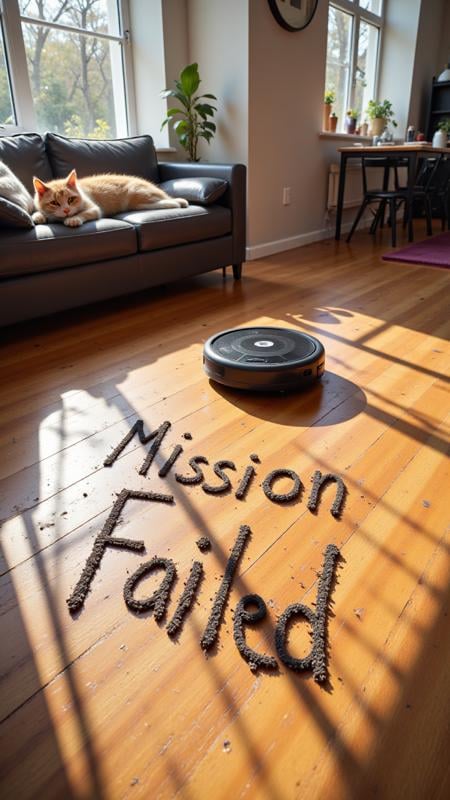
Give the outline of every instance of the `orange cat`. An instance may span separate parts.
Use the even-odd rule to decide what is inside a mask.
[[[182,198],[171,198],[154,184],[139,177],[115,174],[94,175],[77,180],[76,170],[72,170],[67,178],[53,180],[46,183],[35,177],[33,181],[36,192],[34,200],[37,211],[31,216],[36,225],[50,221],[63,222],[65,226],[77,227],[89,220],[93,220],[131,210],[157,209],[187,207],[189,202]]]

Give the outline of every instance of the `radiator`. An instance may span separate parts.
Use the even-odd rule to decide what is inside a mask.
[[[345,192],[343,208],[351,208],[359,206],[363,200],[362,181],[362,172],[360,164],[347,163],[346,170]],[[338,164],[332,163],[329,168],[328,179],[328,192],[327,209],[330,211],[336,209],[337,205],[339,177],[340,168]]]

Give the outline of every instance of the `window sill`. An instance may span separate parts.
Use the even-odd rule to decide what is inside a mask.
[[[162,153],[160,154],[171,153],[176,153],[177,149],[173,147],[155,147],[155,148],[157,154]]]
[[[338,132],[320,131],[318,137],[323,139],[342,140],[350,142],[372,142],[372,136],[363,136],[352,134],[347,134],[342,132]]]

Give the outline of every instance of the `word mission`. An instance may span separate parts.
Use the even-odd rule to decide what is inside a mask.
[[[301,603],[290,604],[279,617],[275,630],[275,648],[281,662],[295,671],[310,670],[318,684],[327,681],[327,659],[326,636],[328,608],[339,551],[333,543],[326,546],[314,610]],[[114,536],[114,530],[129,501],[155,502],[172,506],[176,503],[173,495],[147,491],[136,491],[125,488],[120,491],[100,533],[96,537],[79,579],[66,602],[72,615],[81,610],[106,551],[110,547],[145,553],[144,541]],[[155,620],[160,622],[166,615],[177,574],[176,565],[171,558],[155,556],[142,564],[126,581],[123,594],[128,609],[139,614],[152,609]],[[206,652],[216,644],[235,573],[251,536],[250,526],[241,525],[228,559],[220,585],[214,597],[208,619],[200,641],[201,648]],[[245,627],[260,622],[267,614],[266,602],[259,594],[248,594],[240,599],[235,610],[233,631],[236,648],[253,671],[263,669],[278,670],[276,657],[256,652],[246,644]],[[211,465],[218,482],[207,484],[202,466],[209,466],[209,460],[202,454],[189,459],[189,474],[175,473],[175,480],[182,485],[200,485],[206,494],[220,496],[233,490],[232,482],[227,472],[237,470],[233,461],[221,459]],[[104,467],[112,467],[118,457],[136,435],[143,445],[151,444],[139,470],[140,475],[146,476],[171,425],[167,420],[155,430],[145,433],[143,420],[137,420],[126,435],[104,461]],[[303,487],[300,477],[293,469],[280,468],[272,471],[262,481],[261,488],[268,501],[281,505],[298,499]],[[203,562],[194,561],[172,617],[165,627],[171,638],[180,632],[197,596],[204,573]],[[341,477],[333,473],[323,474],[317,469],[311,478],[312,486],[306,507],[313,512],[318,508],[323,488],[331,482],[337,489],[330,512],[336,519],[340,517],[347,490]],[[309,655],[295,659],[288,650],[288,636],[291,622],[302,618],[310,624],[312,631],[312,645]],[[234,494],[236,499],[244,500],[257,474],[255,466],[262,463],[256,453],[249,456],[251,462],[238,481]],[[134,593],[141,580],[158,571],[164,571],[160,586],[148,598],[136,600]],[[158,472],[159,477],[166,478],[183,452],[183,445],[177,444]],[[279,478],[290,479],[293,485],[288,492],[280,493],[274,490]],[[203,535],[196,543],[202,554],[211,549],[211,541]],[[191,441],[192,435],[185,432],[183,439]]]

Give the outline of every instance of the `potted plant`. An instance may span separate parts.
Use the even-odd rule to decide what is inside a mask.
[[[368,104],[367,113],[370,123],[370,135],[375,136],[380,136],[388,123],[391,122],[394,127],[398,127],[396,121],[393,119],[394,113],[391,102],[385,99],[382,103],[371,99]]]
[[[198,144],[199,138],[205,139],[209,144],[216,130],[216,126],[212,120],[217,109],[205,100],[217,100],[213,94],[196,95],[197,91],[201,82],[197,62],[185,67],[180,74],[179,79],[175,81],[175,89],[164,90],[161,94],[162,98],[173,97],[180,102],[181,107],[172,107],[167,110],[167,115],[162,124],[161,129],[167,124],[171,123],[183,148],[187,151],[189,161],[196,162],[200,160],[198,156]]]
[[[330,131],[329,123],[329,119],[332,112],[332,106],[335,100],[335,92],[332,90],[327,90],[324,95],[323,112],[323,131]]]
[[[329,122],[329,131],[332,132],[336,132],[337,126],[338,118],[335,112],[330,113]]]
[[[448,119],[441,120],[438,124],[436,132],[434,134],[432,142],[433,147],[438,147],[443,148],[447,147],[448,143],[448,139],[450,134],[450,118],[446,118]]]
[[[344,125],[345,132],[348,134],[354,134],[355,132],[358,115],[358,111],[354,109],[349,109],[346,114]]]

